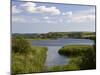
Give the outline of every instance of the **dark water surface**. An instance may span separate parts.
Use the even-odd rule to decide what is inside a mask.
[[[34,40],[32,41],[32,45],[37,46],[43,46],[48,47],[47,58],[46,59],[46,63],[45,61],[46,66],[50,67],[51,66],[63,65],[68,64],[69,59],[67,57],[59,55],[58,52],[58,50],[64,46],[65,45],[77,44],[88,45],[93,45],[94,42],[92,40],[86,39],[58,39],[56,40]]]

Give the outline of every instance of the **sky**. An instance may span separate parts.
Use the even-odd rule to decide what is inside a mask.
[[[95,6],[84,5],[80,5],[64,4],[59,4],[49,3],[33,2],[25,2],[18,0],[12,0],[12,33],[40,33],[57,32],[94,32],[95,30]]]

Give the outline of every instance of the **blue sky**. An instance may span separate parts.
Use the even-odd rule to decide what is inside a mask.
[[[67,32],[88,31],[92,32],[95,31],[95,6],[89,6],[77,5],[61,4],[47,3],[31,2],[23,2],[15,0],[13,0],[12,3],[12,32],[15,33],[40,33],[57,32]]]

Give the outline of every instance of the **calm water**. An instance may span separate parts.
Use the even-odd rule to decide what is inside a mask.
[[[92,45],[94,42],[92,40],[86,39],[59,39],[55,40],[34,40],[32,41],[32,45],[39,46],[44,46],[48,47],[47,58],[46,59],[46,63],[45,61],[46,66],[51,67],[49,66],[59,65],[63,65],[68,64],[69,59],[67,57],[59,55],[58,52],[58,50],[64,46],[65,45],[77,44],[88,45]]]

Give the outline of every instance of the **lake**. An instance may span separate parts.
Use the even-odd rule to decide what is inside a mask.
[[[63,65],[68,64],[69,60],[70,59],[65,56],[62,56],[58,54],[58,50],[64,46],[65,45],[70,45],[74,44],[77,45],[75,44],[89,45],[93,45],[94,44],[93,40],[85,39],[69,39],[71,38],[65,39],[63,39],[59,38],[61,39],[51,40],[32,40],[32,45],[35,46],[43,46],[48,47],[47,55],[46,62],[45,63],[47,67],[55,66],[59,65]]]

